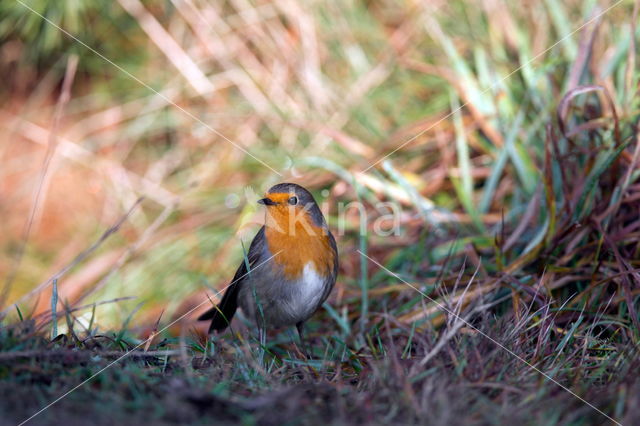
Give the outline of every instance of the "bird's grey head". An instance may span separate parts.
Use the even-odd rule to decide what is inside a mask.
[[[304,209],[308,211],[316,225],[324,227],[326,223],[322,214],[312,194],[307,190],[301,186],[294,183],[281,183],[271,187],[267,192],[265,197],[257,202],[267,206],[296,206]]]

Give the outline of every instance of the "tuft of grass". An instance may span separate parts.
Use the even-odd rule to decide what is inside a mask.
[[[52,340],[58,336],[57,317],[58,292],[57,283],[57,279],[54,279],[52,284],[51,307],[51,322],[52,326],[51,337]],[[20,319],[22,322],[23,320],[21,317]]]
[[[134,425],[145,416],[150,422],[187,422],[242,421],[274,423],[289,421],[299,424],[372,422],[376,424],[457,421],[468,423],[502,422],[603,424],[607,418],[558,386],[563,385],[624,425],[639,415],[631,393],[640,386],[637,346],[617,343],[605,331],[610,322],[602,312],[569,312],[552,308],[552,303],[531,303],[518,312],[495,319],[482,305],[457,309],[458,314],[490,338],[486,338],[452,317],[441,329],[400,323],[392,304],[370,318],[371,325],[361,337],[357,328],[340,340],[340,329],[323,314],[313,321],[311,337],[314,359],[308,361],[294,351],[295,345],[284,332],[271,334],[263,356],[249,348],[251,343],[229,333],[203,341],[194,336],[181,339],[164,338],[144,350],[135,350],[96,377],[91,376],[125,353],[122,344],[132,346],[136,338],[124,329],[117,332],[88,333],[77,340],[66,335],[54,344],[17,327],[4,328],[0,337],[0,385],[7,397],[1,401],[6,420],[16,423],[26,419],[43,405],[77,384],[79,380],[91,380],[37,417],[37,423],[77,420],[78,410],[93,415],[111,412],[110,420]],[[496,346],[491,339],[509,346],[513,352],[553,378],[548,380],[515,357]],[[363,338],[370,343],[356,350],[359,340]]]

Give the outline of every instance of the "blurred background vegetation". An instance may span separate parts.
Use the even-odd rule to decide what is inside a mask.
[[[588,264],[599,259],[596,250],[571,274],[575,262],[557,251],[577,215],[588,216],[608,189],[587,179],[587,174],[618,161],[618,147],[632,138],[638,110],[636,60],[636,9],[632,1],[615,3],[604,1],[344,1],[164,0],[73,1],[13,0],[0,3],[0,217],[0,276],[6,277],[2,308],[10,315],[46,313],[50,307],[51,279],[58,277],[59,300],[75,306],[132,297],[96,308],[96,323],[105,328],[119,326],[136,308],[136,325],[153,325],[161,313],[174,319],[226,284],[261,218],[254,199],[275,182],[292,180],[311,188],[325,206],[335,229],[338,204],[361,199],[368,205],[369,231],[361,237],[359,215],[348,213],[347,233],[339,237],[341,274],[334,298],[344,315],[358,317],[363,297],[383,297],[390,282],[355,251],[360,248],[405,276],[435,282],[448,255],[479,269],[484,278],[499,273],[520,273],[516,283],[503,284],[516,302],[541,278],[536,259],[565,259],[545,285],[548,292],[566,289],[566,297],[589,287]],[[372,207],[377,199],[399,202],[403,208],[400,236],[378,237],[370,229],[373,219],[385,213]],[[389,288],[388,294],[405,293],[414,300],[397,313],[405,321],[426,320],[410,289]],[[625,303],[638,298],[637,287],[614,304],[625,317]],[[568,92],[563,131],[557,125],[558,105]],[[587,231],[567,251],[599,239]],[[496,288],[488,280],[486,289],[462,298],[468,302]],[[589,188],[594,197],[563,198]],[[553,139],[558,142],[552,159],[544,160]],[[116,233],[101,236],[128,214]],[[596,84],[601,88],[571,92],[578,87]],[[624,159],[631,160],[634,146],[626,146]],[[569,127],[584,131],[565,138]],[[576,146],[585,148],[565,161]],[[635,185],[635,170],[625,185]]]
[[[74,388],[127,350],[129,356],[37,418],[44,424],[100,422],[232,422],[279,424],[285,421],[350,423],[527,424],[603,424],[604,414],[625,424],[640,424],[640,274],[640,144],[638,140],[638,2],[627,0],[328,1],[264,0],[8,0],[0,2],[0,385],[2,418],[21,421]],[[339,280],[329,301],[307,324],[313,359],[303,361],[285,332],[271,335],[266,347],[259,347],[246,331],[206,337],[195,319],[229,280],[263,217],[255,201],[273,183],[292,180],[312,190],[337,234],[341,263]],[[402,205],[399,234],[376,235],[376,221],[390,212],[375,205],[382,200]],[[365,203],[367,222],[353,208],[344,208],[357,199]],[[164,328],[200,304],[204,304],[165,332]]]

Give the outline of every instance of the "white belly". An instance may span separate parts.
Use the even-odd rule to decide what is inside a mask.
[[[310,316],[317,307],[324,292],[325,280],[315,270],[313,263],[310,262],[305,265],[302,276],[297,283],[291,285],[298,297],[292,297],[290,301],[290,309],[302,317]]]
[[[322,298],[328,283],[315,269],[313,263],[309,262],[305,266],[300,278],[291,281],[283,279],[281,275],[271,276],[263,275],[258,279],[250,279],[243,283],[239,296],[239,303],[246,316],[255,323],[260,323],[260,311],[256,305],[256,298],[262,306],[262,314],[266,325],[276,327],[293,325],[307,320],[315,311],[322,302]]]

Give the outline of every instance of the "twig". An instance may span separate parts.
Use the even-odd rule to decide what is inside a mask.
[[[122,225],[128,218],[139,204],[144,200],[144,197],[140,197],[134,204],[115,224],[105,231],[99,239],[91,246],[79,254],[68,264],[51,277],[26,294],[21,297],[15,302],[0,312],[0,315],[5,315],[12,306],[21,303],[44,290],[55,279],[59,279],[78,264],[84,260],[92,253],[110,236],[118,231]]]
[[[157,230],[170,216],[176,208],[172,205],[167,207],[158,215],[154,221],[134,243],[121,255],[120,255],[112,269],[95,285],[79,297],[74,303],[78,303],[90,295],[95,293],[102,289],[108,282],[111,278],[130,258]]]
[[[73,359],[79,361],[85,359],[93,359],[97,356],[104,358],[115,358],[120,357],[127,352],[119,351],[108,351],[76,350],[68,349],[56,350],[43,349],[41,350],[17,351],[13,352],[0,352],[0,361],[10,361],[22,359],[47,358],[47,359],[58,358]],[[177,355],[181,354],[179,350],[155,351],[148,351],[146,352],[137,350],[128,352],[128,357],[146,358]]]

